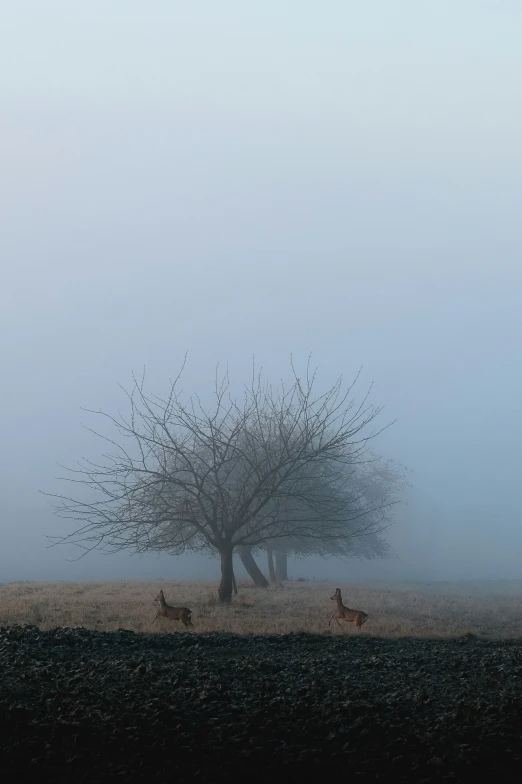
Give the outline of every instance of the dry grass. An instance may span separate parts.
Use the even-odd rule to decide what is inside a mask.
[[[329,632],[328,621],[334,610],[334,603],[329,600],[337,584],[342,590],[344,603],[353,609],[361,609],[370,614],[361,634],[384,636],[454,637],[470,632],[495,638],[522,637],[522,581],[506,581],[475,583],[334,583],[317,581],[288,582],[284,590],[263,590],[239,583],[239,594],[230,606],[220,606],[217,601],[216,583],[203,581],[181,582],[160,580],[147,582],[129,581],[86,583],[53,583],[19,582],[0,585],[0,625],[33,624],[45,629],[61,626],[80,626],[97,630],[129,629],[138,632],[169,632],[184,631],[182,625],[162,618],[152,625],[156,610],[153,600],[161,587],[169,604],[189,607],[193,612],[194,632],[220,631],[242,633]],[[359,634],[349,623],[343,631],[332,621],[331,634]]]

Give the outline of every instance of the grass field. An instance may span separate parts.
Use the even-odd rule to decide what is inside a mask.
[[[169,604],[187,606],[193,611],[194,632],[226,631],[240,634],[301,632],[329,633],[328,622],[334,610],[330,597],[338,583],[317,581],[287,582],[284,589],[257,589],[246,583],[238,584],[239,592],[230,606],[219,606],[215,582],[158,580],[79,583],[56,582],[52,583],[22,582],[0,584],[0,625],[33,624],[45,629],[61,626],[80,626],[96,630],[128,629],[139,632],[175,632],[184,630],[181,624],[161,618],[153,625],[156,608],[153,600],[161,587]],[[485,582],[425,583],[339,583],[346,606],[368,612],[369,619],[360,634],[390,637],[405,636],[434,637],[453,637],[468,633],[496,638],[522,637],[522,581],[506,581]],[[331,634],[359,634],[350,623],[343,630],[332,621]]]

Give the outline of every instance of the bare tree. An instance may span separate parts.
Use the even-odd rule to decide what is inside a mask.
[[[314,540],[292,538],[287,540],[281,539],[275,548],[269,545],[265,548],[259,548],[258,553],[266,552],[268,572],[270,582],[277,585],[288,579],[287,562],[289,554],[299,559],[315,556],[327,559],[335,557],[340,559],[353,558],[363,559],[386,558],[390,556],[390,548],[384,538],[378,532],[368,531],[359,535],[349,536],[344,540],[326,541],[322,542]]]
[[[95,548],[111,553],[126,549],[138,552],[161,550],[177,555],[189,551],[212,550],[221,556],[220,602],[230,602],[233,589],[233,548],[253,548],[288,537],[335,542],[375,529],[374,523],[365,521],[357,498],[334,477],[363,462],[368,443],[379,433],[370,428],[380,410],[367,403],[368,392],[359,404],[350,397],[356,380],[345,389],[341,378],[325,393],[315,394],[315,373],[308,368],[304,380],[299,379],[292,364],[291,386],[274,389],[254,373],[240,401],[230,396],[228,374],[216,378],[212,403],[205,406],[196,395],[185,400],[178,389],[181,371],[164,398],[146,394],[143,377],[126,393],[130,412],[116,417],[100,411],[92,412],[106,419],[116,430],[113,438],[95,431],[112,449],[99,464],[82,459],[66,478],[83,486],[89,497],[56,496],[55,514],[80,524],[71,535],[52,539],[56,543],[74,543],[88,551]]]
[[[306,557],[315,555],[326,558],[334,557],[345,558],[352,557],[368,559],[389,557],[390,549],[382,535],[389,526],[393,524],[393,512],[395,507],[401,500],[401,493],[408,484],[406,480],[406,469],[390,459],[386,460],[373,455],[367,455],[365,462],[357,466],[349,466],[346,473],[345,482],[351,489],[354,497],[359,498],[362,517],[369,525],[365,531],[358,529],[355,536],[349,529],[345,540],[329,540],[321,541],[316,538],[310,540],[302,537],[287,538],[281,537],[258,548],[258,552],[266,551],[269,581],[276,584],[288,578],[287,569],[287,557],[289,553],[297,557]]]
[[[276,583],[280,585],[286,580],[288,580],[288,563],[287,550],[284,546],[283,542],[281,542],[282,547],[277,547],[274,552],[274,560]]]
[[[265,588],[269,587],[269,583],[256,562],[252,553],[252,546],[241,545],[235,548],[245,569],[257,587]]]

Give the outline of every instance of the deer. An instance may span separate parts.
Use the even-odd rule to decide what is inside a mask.
[[[162,590],[160,590],[158,595],[154,601],[160,605],[157,613],[153,621],[154,624],[158,617],[162,616],[171,620],[181,621],[186,628],[194,628],[191,619],[192,611],[185,607],[174,607],[167,604]]]
[[[333,596],[330,597],[331,600],[336,601],[336,609],[335,614],[331,616],[329,623],[329,627],[332,619],[335,618],[339,626],[343,627],[339,620],[342,620],[354,623],[359,630],[360,631],[363,624],[368,619],[368,615],[364,611],[350,609],[342,603],[341,589],[337,588]]]

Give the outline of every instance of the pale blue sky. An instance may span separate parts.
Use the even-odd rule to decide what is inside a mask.
[[[0,524],[5,528],[0,556],[0,579],[156,575],[157,562],[94,557],[79,564],[66,564],[63,551],[46,550],[44,536],[58,526],[36,489],[54,488],[55,461],[70,462],[95,447],[80,428],[81,406],[114,409],[120,402],[117,386],[145,364],[158,387],[173,374],[189,348],[187,388],[205,390],[217,361],[227,362],[239,386],[254,355],[278,379],[291,352],[303,363],[311,350],[325,384],[341,371],[350,377],[364,364],[362,387],[374,379],[374,398],[397,423],[382,441],[382,450],[412,468],[415,491],[408,509],[400,511],[392,539],[401,561],[352,567],[357,576],[522,577],[519,491],[521,427],[521,269],[522,8],[516,2],[470,0],[397,2],[139,2],[15,2],[4,9],[0,38],[0,238],[4,268],[0,290],[1,420]],[[161,567],[183,575],[201,567],[193,560]],[[339,565],[339,577],[353,570]]]

